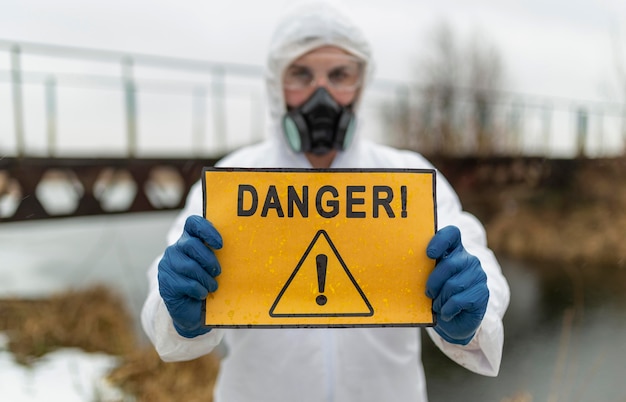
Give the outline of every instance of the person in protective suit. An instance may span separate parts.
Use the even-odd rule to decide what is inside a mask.
[[[351,328],[239,329],[209,328],[203,325],[204,298],[217,289],[221,267],[212,250],[221,248],[222,240],[217,230],[202,215],[202,188],[199,182],[190,191],[187,202],[168,235],[169,246],[149,269],[150,289],[142,311],[142,325],[162,359],[166,361],[190,360],[209,353],[223,341],[228,351],[222,362],[214,393],[215,402],[260,401],[359,401],[427,401],[427,394],[421,356],[420,328]],[[271,118],[271,135],[264,142],[241,149],[222,159],[217,167],[299,168],[434,168],[421,155],[376,144],[360,137],[358,131],[358,109],[373,68],[369,46],[362,33],[343,15],[326,3],[301,5],[283,18],[272,39],[267,68],[267,85]],[[499,370],[503,344],[503,316],[509,303],[509,287],[493,254],[487,247],[484,228],[476,218],[463,211],[457,196],[442,175],[437,174],[437,220],[440,227],[424,252],[437,263],[427,282],[426,295],[432,299],[437,325],[424,329],[440,350],[463,367],[486,376],[496,376]]]

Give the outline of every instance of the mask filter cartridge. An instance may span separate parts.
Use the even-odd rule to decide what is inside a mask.
[[[306,102],[299,107],[289,110],[283,118],[283,129],[289,144],[295,152],[309,152],[319,155],[323,155],[334,149],[342,150],[349,146],[353,136],[355,118],[350,106],[341,106],[335,101],[325,88],[319,87]]]

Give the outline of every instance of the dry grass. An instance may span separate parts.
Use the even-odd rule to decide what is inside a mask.
[[[547,189],[537,194],[537,199],[532,202],[510,191],[506,194],[501,194],[503,208],[486,224],[490,245],[495,251],[520,259],[559,263],[582,264],[625,268],[626,264],[626,244],[623,240],[626,232],[626,177],[623,173],[624,161],[619,161],[605,166],[586,166],[575,173],[570,187],[557,194]]]
[[[489,226],[489,244],[497,251],[518,259],[551,262],[589,264],[593,265],[626,267],[626,244],[623,240],[626,232],[626,215],[623,211],[619,212],[610,211],[598,204],[571,211],[538,211],[531,208],[521,208],[513,213],[500,216],[492,221]]]
[[[60,347],[77,347],[89,352],[103,352],[115,355],[123,355],[133,350],[136,342],[131,321],[121,299],[103,287],[95,287],[82,291],[71,291],[40,300],[22,299],[10,299],[0,300],[0,331],[6,332],[10,338],[9,347],[19,361],[24,363]]]
[[[19,362],[28,364],[38,357],[60,347],[77,347],[89,352],[103,352],[120,357],[121,363],[109,376],[110,381],[135,397],[137,401],[148,401],[153,402],[179,400],[190,401],[211,401],[214,382],[219,366],[219,360],[211,355],[188,362],[172,363],[163,363],[152,347],[139,347],[133,324],[121,298],[103,286],[79,291],[71,291],[44,299],[33,300],[23,299],[0,299],[0,331],[9,335],[9,348]]]
[[[521,392],[519,392],[514,395],[510,397],[506,397],[499,402],[532,402],[533,398],[531,394],[525,391]]]
[[[212,396],[215,380],[219,367],[219,360],[211,354],[188,362],[164,363],[152,348],[147,348],[123,357],[125,362],[110,374],[109,379],[115,384],[136,397],[138,401],[165,402],[178,400],[183,401],[212,401]]]

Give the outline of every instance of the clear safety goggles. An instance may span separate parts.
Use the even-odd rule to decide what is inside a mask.
[[[347,55],[327,54],[329,55],[317,55],[313,58],[307,57],[306,61],[296,61],[289,66],[286,70],[283,77],[283,88],[289,90],[301,90],[327,83],[329,87],[341,91],[345,91],[354,90],[360,87],[363,81],[363,62],[359,59],[355,57]]]

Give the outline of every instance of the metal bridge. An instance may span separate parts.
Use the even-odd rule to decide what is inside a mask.
[[[212,166],[218,158],[110,158],[0,158],[0,222],[7,222],[133,212],[178,210],[184,206],[186,194],[199,179],[203,167]],[[492,196],[499,193],[532,198],[534,194],[550,191],[571,190],[571,186],[579,171],[591,168],[598,172],[608,171],[612,175],[626,170],[626,158],[575,158],[561,159],[538,157],[456,157],[432,156],[431,160],[454,187],[465,204],[474,212],[497,210],[498,197]]]
[[[176,209],[181,207],[189,187],[198,179],[202,166],[212,165],[219,157],[236,148],[261,140],[266,130],[266,112],[262,67],[255,66],[33,43],[0,40],[0,222],[97,214]],[[624,106],[616,104],[584,102],[507,93],[492,93],[488,128],[493,139],[493,145],[486,153],[469,140],[444,148],[453,151],[446,154],[428,148],[419,139],[441,135],[440,115],[424,116],[420,106],[431,100],[422,87],[413,83],[374,80],[359,112],[367,119],[361,135],[398,147],[421,150],[438,160],[438,165],[454,184],[475,183],[477,177],[506,177],[511,180],[538,184],[554,181],[560,166],[573,157],[614,158],[624,153],[626,140]],[[471,107],[471,89],[457,89],[455,121],[445,123],[459,132],[459,138],[472,138],[476,126]],[[478,160],[482,170],[501,173],[467,175],[478,171]]]

